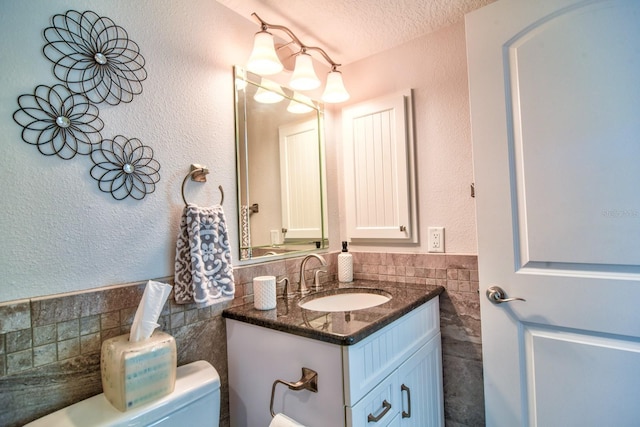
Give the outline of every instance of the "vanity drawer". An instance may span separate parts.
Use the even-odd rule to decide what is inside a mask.
[[[434,298],[426,303],[358,343],[342,348],[343,357],[345,406],[354,406],[371,390],[382,381],[412,354],[433,337],[438,334],[440,329],[439,318],[439,298]]]
[[[400,409],[398,402],[400,402],[399,395],[398,375],[394,372],[381,383],[371,391],[353,407],[346,406],[346,411],[347,427],[385,427],[389,425],[399,413]],[[379,419],[369,421],[369,416],[378,418]]]

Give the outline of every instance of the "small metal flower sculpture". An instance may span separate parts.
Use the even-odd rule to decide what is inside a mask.
[[[95,12],[87,11],[81,13],[70,9],[65,15],[55,15],[52,19],[52,26],[45,29],[44,36],[48,43],[43,48],[44,55],[54,64],[53,70],[55,77],[66,83],[73,92],[83,93],[92,101],[96,103],[106,102],[111,105],[132,102],[133,96],[142,93],[142,82],[147,76],[144,66],[145,62],[143,57],[139,52],[139,46],[129,38],[125,29],[115,24],[110,18],[98,16]]]
[[[66,160],[73,158],[76,154],[87,155],[91,153],[93,146],[98,145],[102,139],[100,132],[104,125],[99,116],[98,108],[94,105],[83,95],[73,93],[63,85],[55,85],[51,87],[39,84],[32,95],[21,95],[18,99],[19,109],[13,115],[14,121],[23,127],[22,138],[25,142],[37,146],[40,153],[48,156],[55,155]]]
[[[110,192],[116,200],[122,200],[129,196],[135,199],[140,200],[155,190],[155,184],[160,180],[159,170],[161,165],[153,157],[153,151],[150,147],[143,145],[137,138],[129,139],[118,134],[113,140],[103,140],[100,146],[95,148],[91,154],[91,159],[94,164],[90,172],[91,176],[98,181],[100,190],[104,192]]]

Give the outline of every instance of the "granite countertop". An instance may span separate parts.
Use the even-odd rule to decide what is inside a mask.
[[[332,283],[324,284],[320,292],[327,292],[340,288],[370,288],[379,289],[389,293],[392,297],[390,301],[374,307],[353,311],[325,312],[303,309],[297,304],[302,297],[298,296],[288,300],[279,295],[277,299],[277,307],[272,310],[258,310],[250,303],[226,309],[222,313],[222,317],[301,336],[339,345],[351,345],[356,343],[428,301],[440,295],[445,289],[440,286],[422,286],[391,282],[356,280],[349,283]]]

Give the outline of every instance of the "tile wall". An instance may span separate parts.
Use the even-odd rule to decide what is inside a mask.
[[[485,426],[482,366],[482,357],[477,256],[471,255],[372,253],[354,253],[354,277],[362,279],[394,281],[404,283],[438,285],[445,287],[445,291],[440,297],[441,326],[443,349],[443,374],[446,427]]]
[[[129,332],[131,323],[146,282],[139,282],[73,294],[57,295],[0,304],[0,400],[3,404],[0,413],[0,426],[18,426],[58,409],[101,392],[100,365],[100,350],[102,340]],[[360,279],[383,280],[416,285],[433,284],[445,286],[446,291],[441,297],[441,325],[443,336],[443,355],[446,426],[484,426],[477,260],[475,256],[354,252],[354,277]],[[227,306],[252,302],[252,278],[259,275],[288,276],[294,284],[299,280],[300,257],[235,269],[236,297],[233,302],[202,309],[189,305],[178,305],[169,300],[160,317],[161,329],[176,337],[179,366],[197,360],[207,360],[218,369],[222,382],[221,427],[229,426],[225,327],[220,313]],[[335,280],[337,253],[326,255],[329,266],[324,280]],[[171,284],[171,278],[155,279]],[[316,265],[309,261],[308,269]]]

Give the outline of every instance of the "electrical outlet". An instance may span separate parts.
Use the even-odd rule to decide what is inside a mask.
[[[274,246],[280,244],[280,238],[279,231],[277,230],[270,230],[271,245]]]
[[[444,227],[428,227],[428,252],[444,252]]]

